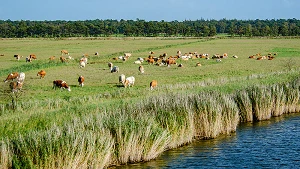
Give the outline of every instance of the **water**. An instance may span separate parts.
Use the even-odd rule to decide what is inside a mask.
[[[238,126],[236,133],[233,133],[229,136],[221,136],[215,139],[198,141],[186,146],[184,146],[175,150],[171,150],[164,153],[157,159],[149,162],[117,167],[116,168],[136,169],[137,168],[170,168],[174,169],[189,168],[273,168],[300,168],[300,113],[274,118],[268,121],[264,121],[256,123],[249,123]]]

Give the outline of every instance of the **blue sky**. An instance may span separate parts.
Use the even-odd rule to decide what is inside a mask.
[[[175,21],[206,19],[214,19],[219,20],[224,18],[227,19],[251,20],[258,19],[291,19],[293,18],[300,19],[300,0],[50,0],[4,0],[0,6],[0,20],[36,20],[40,21],[49,20],[75,20],[114,19],[118,20],[122,19],[127,20],[135,20],[137,19],[149,21],[159,21],[163,20],[168,21]]]

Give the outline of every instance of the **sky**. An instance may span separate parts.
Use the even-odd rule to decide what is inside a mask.
[[[66,21],[87,20],[93,20],[97,19],[104,20],[108,19],[119,20],[123,19],[128,20],[163,21],[177,21],[205,19],[206,20],[236,19],[241,20],[252,20],[259,19],[264,20],[269,19],[300,19],[300,0],[4,0],[0,6],[0,20],[11,20],[15,21],[20,20],[43,21],[66,20]]]

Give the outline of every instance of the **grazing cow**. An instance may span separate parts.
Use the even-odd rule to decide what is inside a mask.
[[[7,80],[4,80],[5,83],[9,81],[13,81],[15,78],[16,80],[19,75],[19,73],[18,72],[14,72],[10,74],[9,74],[6,79]]]
[[[119,83],[122,83],[124,85],[126,78],[125,80],[125,76],[126,75],[122,74],[119,76]]]
[[[35,59],[33,60],[37,59],[36,55],[34,54],[30,54],[29,57],[31,59]]]
[[[216,62],[221,62],[223,60],[219,59],[216,59]]]
[[[55,60],[55,56],[52,56],[48,59],[51,61]]]
[[[155,54],[155,52],[151,51],[150,50],[149,54]]]
[[[257,57],[254,55],[252,55],[247,58],[253,59]]]
[[[99,53],[97,52],[96,51],[94,55],[96,56],[99,56]]]
[[[124,84],[125,88],[128,86],[130,87],[134,87],[133,86],[135,82],[135,78],[132,76],[128,77],[127,77]]]
[[[118,72],[119,72],[119,67],[118,66],[114,66],[112,67],[111,68],[111,73]]]
[[[26,57],[26,62],[32,62],[32,59],[30,57]]]
[[[231,56],[234,58],[238,58],[238,56],[236,55]]]
[[[153,58],[149,59],[151,58],[147,58],[148,65],[149,64],[154,64],[155,60]]]
[[[44,78],[46,74],[47,73],[43,70],[39,71],[37,74],[37,76],[40,76],[40,79]]]
[[[144,68],[141,64],[138,69],[143,75],[144,72]]]
[[[69,52],[66,50],[61,50],[61,55],[69,55]]]
[[[19,61],[21,57],[24,57],[22,56],[21,56],[17,54],[13,56]]]
[[[10,82],[10,85],[9,85],[12,92],[12,93],[19,92],[17,91],[22,89],[22,85],[24,84],[17,82]]]
[[[171,58],[170,58],[166,60],[166,63],[169,68],[171,64],[173,64],[177,65],[176,60]]]
[[[61,55],[60,59],[62,63],[67,62],[66,58],[62,56]]]
[[[88,60],[88,58],[84,56],[85,57],[83,57],[79,60],[82,61],[86,64],[87,64]]]
[[[124,53],[124,57],[127,57],[128,58],[132,56],[132,54],[130,53]]]
[[[220,57],[223,58],[227,58],[229,56],[227,55],[229,54],[225,53]]]
[[[85,79],[83,76],[79,76],[78,80],[79,86],[83,87],[84,85],[84,83],[83,83]]]
[[[18,83],[23,83],[25,79],[25,73],[21,72],[17,77],[18,78],[16,78]]]
[[[202,66],[200,62],[199,62],[197,63],[196,64],[196,68],[198,66]]]
[[[157,81],[156,80],[152,80],[150,83],[150,90],[153,90],[156,86],[157,88]]]
[[[84,68],[86,65],[85,61],[84,60],[80,60],[79,63],[80,68]]]
[[[53,81],[53,89],[59,88],[62,89],[68,89],[66,90],[71,91],[70,87],[68,85],[65,81],[61,80],[57,80]]]
[[[110,69],[111,70],[113,66],[113,64],[114,63],[110,62],[109,61],[108,66]]]

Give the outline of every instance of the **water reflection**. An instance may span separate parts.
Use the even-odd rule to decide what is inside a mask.
[[[300,168],[300,113],[273,118],[271,120],[254,123],[248,123],[242,124],[237,128],[237,132],[233,133],[229,136],[221,136],[215,139],[196,141],[191,144],[174,150],[170,150],[162,154],[158,159],[148,162],[116,167],[112,168],[175,168]]]

